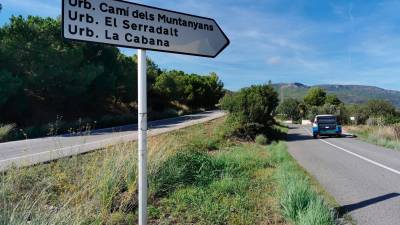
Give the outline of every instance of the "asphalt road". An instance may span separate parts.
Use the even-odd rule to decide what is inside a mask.
[[[96,130],[85,134],[75,135],[66,135],[19,141],[4,143],[0,144],[0,171],[6,169],[12,165],[19,166],[27,166],[50,161],[73,155],[85,153],[120,143],[137,140],[137,125],[128,125],[114,128]],[[212,120],[222,117],[226,114],[221,111],[210,111],[197,114],[156,121],[149,123],[149,130],[148,134],[151,136],[169,132]]]
[[[313,139],[310,133],[311,127],[295,126],[290,129],[288,143],[290,153],[300,164],[304,168],[319,181],[322,186],[334,197],[341,206],[339,210],[342,214],[349,213],[358,225],[400,225],[400,152],[379,147],[361,141],[357,139],[348,137],[338,138],[323,138],[319,140]]]

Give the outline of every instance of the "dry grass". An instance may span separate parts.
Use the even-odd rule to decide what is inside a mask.
[[[0,176],[0,224],[24,224],[29,220],[33,224],[59,224],[68,221],[68,224],[90,224],[100,220],[108,224],[115,213],[121,211],[135,219],[137,192],[136,170],[137,166],[137,144],[134,142],[111,147],[101,151],[59,160],[51,163],[27,168],[13,168]],[[149,138],[149,173],[154,173],[160,164],[184,146],[191,144],[191,140],[200,139],[208,140],[212,134],[208,131],[224,121],[218,120],[207,124],[194,126],[186,129]]]
[[[12,132],[14,128],[15,130],[16,125],[15,124],[1,125],[0,123],[0,141],[4,140],[10,133],[11,132]]]
[[[392,149],[400,150],[400,124],[395,124],[388,126],[366,126],[368,125],[360,126],[351,126],[345,127],[349,132],[357,134],[360,138],[368,142]]]

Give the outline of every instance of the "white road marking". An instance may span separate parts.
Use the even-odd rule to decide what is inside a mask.
[[[320,141],[338,149],[349,154],[361,159],[374,165],[380,167],[398,175],[400,175],[400,171],[396,170],[382,164],[365,157],[356,153],[354,153],[348,150],[333,144],[327,141],[319,139]],[[304,128],[305,131],[311,135],[312,135],[312,133],[306,129]]]

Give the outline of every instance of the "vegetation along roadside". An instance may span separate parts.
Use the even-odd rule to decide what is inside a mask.
[[[224,118],[170,133],[150,138],[149,163],[150,204],[148,209],[151,224],[305,224],[325,225],[335,224],[333,205],[328,204],[315,188],[312,181],[287,153],[285,143],[278,139],[284,138],[285,128],[273,123],[273,118],[259,120],[252,116],[266,109],[267,105],[274,107],[276,95],[268,86],[255,86],[244,90],[233,100],[225,99],[231,106],[236,105],[250,114],[244,114],[237,111]],[[108,148],[101,151],[59,160],[50,163],[27,168],[14,168],[2,174],[0,182],[0,224],[137,224],[137,210],[136,143],[129,143]],[[256,101],[266,98],[265,107],[251,107]],[[249,104],[242,105],[243,100]],[[258,138],[258,144],[253,141]]]

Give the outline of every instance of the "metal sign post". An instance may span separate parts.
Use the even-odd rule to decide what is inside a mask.
[[[147,194],[148,190],[147,177],[147,64],[146,51],[139,49],[138,52],[138,166],[139,170],[138,174],[139,198],[139,225],[147,225]]]
[[[214,58],[224,50],[231,42],[214,19],[187,14],[120,0],[62,0],[62,37],[67,40],[106,44],[120,47],[137,48],[138,52],[138,157],[139,225],[147,225],[147,194],[148,190],[147,175],[147,68],[146,50],[150,50]]]

